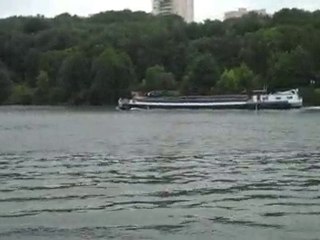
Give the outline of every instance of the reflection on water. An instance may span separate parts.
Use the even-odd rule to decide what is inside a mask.
[[[118,112],[103,110],[74,110],[59,108],[0,108],[0,239],[289,239],[317,239],[320,235],[320,144],[319,113],[299,111],[277,112],[217,111],[182,111]]]

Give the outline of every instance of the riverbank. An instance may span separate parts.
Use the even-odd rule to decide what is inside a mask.
[[[46,102],[42,104],[38,102],[39,103],[34,103],[32,100],[31,95],[28,99],[28,101],[24,101],[22,100],[26,100],[26,98],[22,96],[20,99],[21,101],[12,101],[5,104],[0,105],[1,106],[40,106],[38,107],[45,106],[70,107],[99,107],[106,108],[104,107],[110,108],[118,106],[117,101],[112,104],[91,104],[80,102],[80,101],[76,103],[62,103],[58,104],[56,103],[50,104],[46,103]],[[303,103],[304,107],[311,107],[320,106],[320,88],[301,88],[299,91],[300,96],[303,98]]]
[[[115,104],[119,97],[127,97],[131,90],[151,91],[156,89],[177,90],[184,94],[208,94],[216,92],[235,93],[250,89],[260,89],[267,85],[269,89],[286,89],[310,87],[320,88],[320,73],[319,55],[320,30],[319,26],[320,16],[317,11],[311,12],[295,9],[283,9],[269,17],[252,14],[236,19],[208,21],[188,24],[177,16],[155,16],[147,13],[126,11],[98,13],[85,18],[63,14],[50,19],[42,16],[32,17],[13,17],[0,20],[0,103],[50,105],[69,103],[76,105],[92,105]],[[305,97],[306,104],[320,105],[320,90],[315,95],[312,93]]]

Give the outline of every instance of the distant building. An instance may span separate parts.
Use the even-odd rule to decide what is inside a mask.
[[[187,22],[193,22],[194,20],[194,0],[153,0],[153,14],[158,15],[165,15],[176,14],[180,16]]]
[[[255,10],[249,11],[245,8],[240,8],[236,11],[230,11],[225,13],[224,18],[225,20],[233,18],[240,18],[250,13],[251,12],[255,13],[259,15],[266,16],[268,15],[266,11],[266,9]]]

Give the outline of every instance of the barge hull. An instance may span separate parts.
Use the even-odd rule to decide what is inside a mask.
[[[258,104],[250,103],[243,104],[227,105],[190,105],[186,106],[176,105],[160,105],[138,104],[133,104],[123,105],[121,109],[124,110],[137,109],[190,109],[202,109],[223,110],[261,110],[287,110],[297,108],[301,108],[301,106],[293,106],[290,104],[286,102],[280,103],[276,102],[278,103],[262,103]]]

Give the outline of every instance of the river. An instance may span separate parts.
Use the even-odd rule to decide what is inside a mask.
[[[302,110],[284,111],[144,111],[119,112],[108,109],[92,109],[52,107],[1,107],[0,112],[0,240],[53,240],[138,239],[177,240],[206,239],[225,240],[270,239],[311,240],[320,239],[320,112]]]

